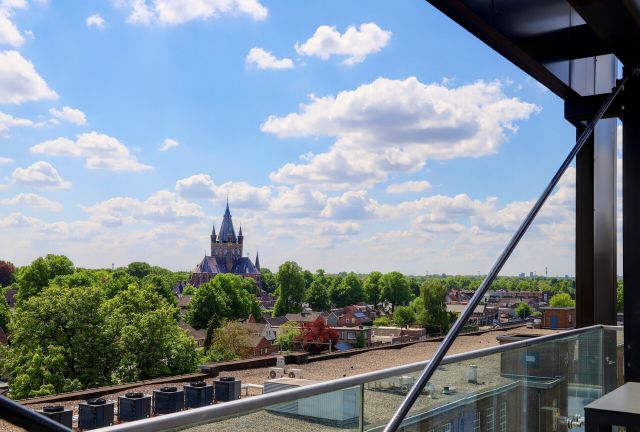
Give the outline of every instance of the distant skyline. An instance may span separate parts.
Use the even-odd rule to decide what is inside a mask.
[[[285,260],[295,260],[304,268],[363,272],[396,270],[410,274],[485,274],[574,142],[575,129],[563,119],[562,101],[425,2],[359,1],[274,2],[263,0],[110,0],[87,2],[44,0],[0,0],[0,257],[21,266],[46,253],[66,254],[79,266],[104,268],[141,260],[175,270],[191,270],[207,250],[211,226],[221,221],[227,194],[236,229],[242,224],[246,252],[253,258],[259,248],[261,264],[274,270]],[[502,273],[516,275],[522,272],[565,276],[574,274],[575,169],[571,168]]]

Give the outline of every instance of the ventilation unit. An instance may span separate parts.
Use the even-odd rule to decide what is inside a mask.
[[[301,369],[293,369],[293,368],[288,370],[287,375],[290,378],[298,379],[302,379],[303,377],[303,370]]]
[[[113,424],[114,418],[114,403],[101,398],[95,398],[79,404],[79,410],[78,427],[83,430],[87,430],[105,427]]]
[[[151,414],[151,396],[140,392],[130,392],[118,397],[118,417],[120,421],[133,421],[148,418]]]
[[[184,407],[184,391],[178,391],[176,387],[163,387],[153,391],[153,411],[157,414],[166,414],[181,411]]]
[[[240,399],[241,395],[241,381],[236,379],[233,377],[222,377],[214,380],[215,386],[214,385],[215,400],[221,402],[225,402]]]
[[[213,403],[213,385],[208,385],[203,381],[196,381],[184,386],[185,398],[185,404],[187,408],[195,408],[210,405]]]
[[[269,379],[273,379],[282,378],[284,375],[284,368],[278,367],[271,367],[269,368],[268,377]]]
[[[66,409],[62,406],[45,406],[42,410],[38,412],[47,417],[57,422],[62,424],[70,429],[72,426],[72,418],[73,414],[71,409]]]
[[[284,368],[285,366],[285,357],[283,356],[277,356],[276,365],[279,368]]]

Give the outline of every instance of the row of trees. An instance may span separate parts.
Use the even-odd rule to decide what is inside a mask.
[[[8,287],[18,289],[16,309],[9,316],[3,327],[8,333],[11,346],[0,348],[0,373],[9,379],[12,397],[24,398],[122,382],[145,379],[194,371],[199,360],[194,341],[178,326],[179,313],[171,286],[183,276],[139,262],[114,271],[77,269],[69,259],[63,256],[47,255],[16,271],[13,284]]]

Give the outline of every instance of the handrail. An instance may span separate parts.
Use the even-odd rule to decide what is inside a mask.
[[[44,432],[69,432],[72,430],[65,426],[51,419],[16,402],[3,396],[0,396],[0,418],[13,424],[29,431]]]
[[[197,424],[257,410],[273,405],[345,389],[396,376],[420,371],[431,362],[429,360],[409,364],[319,383],[224,403],[165,415],[104,428],[100,431],[108,432],[153,431],[183,427],[192,424]],[[449,364],[500,353],[562,339],[597,330],[602,330],[602,324],[551,334],[529,339],[448,356],[444,359],[442,364]]]
[[[571,163],[592,133],[597,123],[604,115],[619,94],[630,77],[638,75],[638,69],[634,68],[617,83],[594,117],[588,124],[563,162],[525,218],[522,223],[498,258],[489,272],[468,303],[465,309],[449,331],[432,357],[432,362],[427,365],[386,427],[383,432],[396,432],[420,394],[460,332],[462,328],[478,305],[506,262],[509,258],[550,195]]]

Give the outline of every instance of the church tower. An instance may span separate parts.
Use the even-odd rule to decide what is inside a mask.
[[[227,199],[227,204],[218,236],[217,241],[212,248],[212,256],[220,258],[224,260],[227,271],[232,272],[237,261],[242,257],[243,237],[241,229],[237,238],[233,225],[232,218]]]
[[[211,256],[215,256],[215,246],[217,242],[216,234],[215,229],[215,222],[213,225],[212,232],[210,237],[211,241]]]

